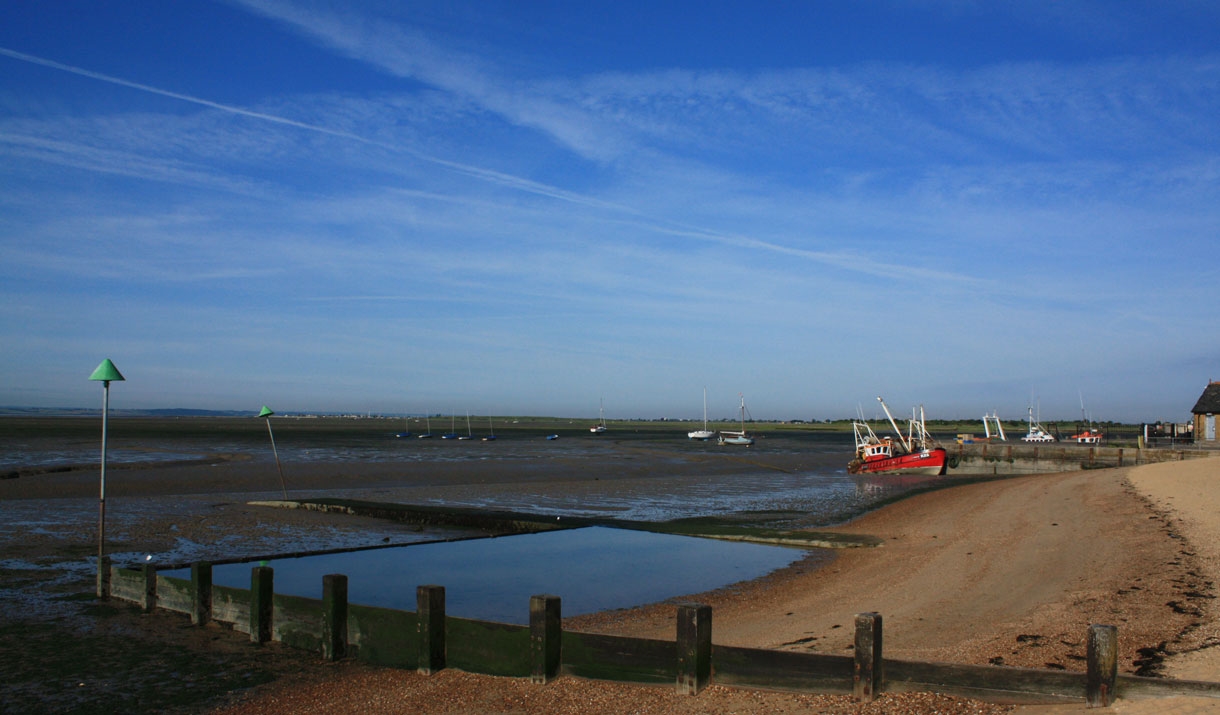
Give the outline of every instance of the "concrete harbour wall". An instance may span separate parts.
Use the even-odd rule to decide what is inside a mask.
[[[1084,469],[1125,467],[1205,457],[1215,453],[1204,450],[1196,450],[1101,446],[1070,443],[1032,443],[1007,441],[1009,442],[977,442],[970,444],[956,444],[948,446],[948,466],[946,474],[950,476],[1036,474]]]

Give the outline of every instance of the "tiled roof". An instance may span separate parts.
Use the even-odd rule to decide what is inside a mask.
[[[1220,382],[1211,382],[1204,391],[1192,410],[1192,414],[1206,414],[1210,413],[1215,414],[1220,413]]]

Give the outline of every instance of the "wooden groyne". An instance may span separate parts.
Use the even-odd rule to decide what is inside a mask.
[[[561,675],[607,680],[672,684],[680,694],[696,695],[712,682],[737,687],[851,695],[865,703],[884,692],[935,692],[1003,703],[1085,702],[1091,707],[1108,706],[1118,697],[1130,699],[1188,695],[1220,698],[1220,683],[1140,677],[1117,674],[1117,628],[1106,624],[1089,626],[1086,672],[908,661],[884,658],[881,614],[863,613],[856,615],[853,655],[836,655],[713,645],[711,606],[699,604],[678,605],[675,640],[644,639],[567,631],[562,628],[560,597],[544,594],[530,597],[528,627],[447,616],[443,586],[418,586],[415,612],[349,604],[347,577],[339,573],[323,576],[321,600],[274,593],[274,570],[266,566],[253,566],[249,590],[213,585],[211,564],[194,563],[190,580],[159,575],[152,565],[125,569],[105,563],[102,597],[134,602],[147,612],[161,609],[188,615],[193,624],[219,623],[247,636],[256,645],[272,641],[314,652],[330,661],[351,657],[370,664],[411,669],[426,675],[448,668],[492,675],[526,678],[541,685]]]

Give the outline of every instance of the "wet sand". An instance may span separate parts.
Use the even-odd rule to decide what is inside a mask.
[[[714,607],[714,641],[724,644],[845,653],[855,612],[878,611],[886,618],[886,653],[891,657],[1083,670],[1084,632],[1090,622],[1119,626],[1121,672],[1162,672],[1177,677],[1220,679],[1210,645],[1220,642],[1220,629],[1213,604],[1220,557],[1220,514],[1214,503],[1220,459],[1207,459],[1142,467],[1042,475],[961,486],[911,497],[838,528],[845,533],[876,535],[886,540],[881,548],[844,552],[827,568],[794,567],[747,585],[699,596]],[[715,689],[694,699],[675,698],[671,691],[564,679],[539,693],[510,680],[455,674],[433,679],[354,665],[322,666],[305,656],[270,683],[246,693],[227,712],[300,712],[306,705],[334,712],[392,712],[408,705],[417,712],[622,712],[630,706],[639,712],[930,712],[996,712],[995,707],[953,699],[888,698],[869,711],[837,698]],[[257,537],[270,529],[329,529],[377,541],[404,527],[314,512],[266,511],[246,506],[240,495],[278,490],[273,472],[269,485],[265,466],[233,463],[214,467],[142,468],[137,478],[115,480],[128,498],[161,501],[166,508],[133,525],[123,538],[152,549],[180,538],[213,538],[219,532]],[[634,471],[611,465],[603,474],[589,464],[520,464],[500,472],[441,464],[421,478],[416,464],[410,485],[392,465],[318,465],[316,474],[294,469],[295,485],[330,485],[337,476],[371,494],[416,495],[487,490],[528,493],[615,487],[641,492],[651,483],[647,463]],[[67,473],[0,481],[0,500],[31,499],[44,504],[95,497],[96,473]],[[565,627],[672,638],[673,606],[664,605],[567,620]],[[73,543],[58,534],[4,539],[5,558],[49,559],[89,544],[89,532]],[[707,469],[799,468],[800,456],[764,457],[755,452],[747,465],[725,461],[667,470],[669,479],[691,478]],[[191,525],[180,519],[178,493],[211,500],[212,509]],[[144,628],[176,622],[171,614],[143,618]],[[1141,703],[1121,704],[1129,712],[1146,712]]]

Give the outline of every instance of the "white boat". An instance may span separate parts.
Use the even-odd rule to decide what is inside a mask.
[[[420,439],[430,438],[434,437],[433,436],[430,429],[430,416],[426,416],[426,423],[427,425],[426,432],[416,435]]]
[[[465,441],[469,440],[473,440],[473,437],[471,429],[469,411],[466,416],[467,426],[467,435],[458,437],[459,440]]]
[[[601,434],[607,431],[604,415],[604,401],[603,399],[600,409],[600,416],[599,423],[589,428],[592,434]]]
[[[742,394],[740,411],[741,417],[741,431],[733,431],[721,430],[719,434],[718,441],[719,445],[743,445],[748,446],[754,444],[754,439],[747,434],[744,427],[745,411],[744,397]]]
[[[707,411],[706,388],[704,388],[703,395],[703,429],[699,430],[694,430],[688,433],[688,439],[695,440],[706,441],[716,436],[714,431],[708,430],[707,425]]]
[[[1055,442],[1057,439],[1044,429],[1039,422],[1034,419],[1034,412],[1032,406],[1028,408],[1029,412],[1029,430],[1026,436],[1022,437],[1022,441],[1038,443],[1046,443]]]

